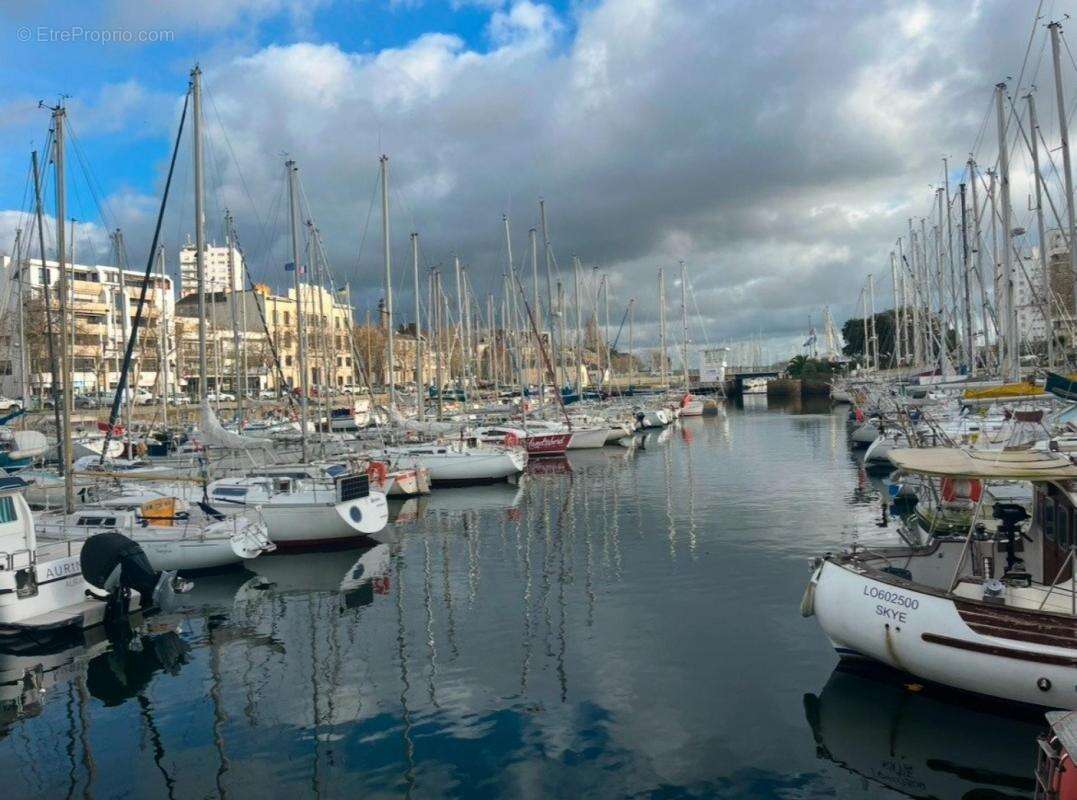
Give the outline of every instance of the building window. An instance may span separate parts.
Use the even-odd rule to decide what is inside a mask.
[[[288,366],[292,366],[293,360],[291,355],[286,355],[285,358],[285,365]]]
[[[290,312],[288,311],[284,311],[284,321],[285,325],[290,324]]]

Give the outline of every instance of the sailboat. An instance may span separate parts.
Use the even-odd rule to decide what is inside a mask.
[[[969,452],[954,448],[893,449],[889,457],[903,472],[943,479],[959,485],[998,481],[1031,481],[1035,492],[1032,519],[1019,503],[998,501],[981,526],[974,513],[966,531],[935,535],[925,544],[851,549],[816,559],[801,607],[804,616],[814,616],[841,657],[871,659],[938,684],[1013,701],[1058,708],[1077,709],[1077,677],[1077,595],[1073,522],[1077,515],[1077,500],[1070,491],[1077,469],[1063,454],[1035,451]],[[988,536],[982,531],[989,523],[994,530]]]

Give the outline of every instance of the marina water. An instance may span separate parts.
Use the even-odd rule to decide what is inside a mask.
[[[97,643],[56,655],[0,658],[3,710],[0,726],[0,763],[8,797],[400,796],[423,797],[891,797],[1030,796],[1041,717],[972,703],[893,674],[842,668],[815,624],[797,612],[813,555],[886,532],[879,489],[848,448],[845,410],[768,404],[765,395],[639,438],[638,447],[572,452],[566,461],[538,462],[520,484],[440,491],[393,508],[395,537],[384,573],[364,576],[358,548],[260,557],[245,570],[200,577],[182,612],[150,618],[129,643]]]

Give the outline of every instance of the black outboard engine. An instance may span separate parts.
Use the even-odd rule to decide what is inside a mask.
[[[108,593],[108,617],[115,619],[124,614],[128,607],[131,590],[139,591],[142,607],[155,606],[166,611],[174,602],[175,572],[155,572],[140,545],[118,532],[106,532],[89,537],[84,544],[80,554],[80,563],[84,579],[92,585]]]
[[[1016,555],[1016,537],[1021,534],[1020,525],[1030,517],[1021,505],[1010,503],[996,503],[993,508],[993,518],[999,520],[998,535],[1005,538],[1007,559],[1006,572],[1011,572],[1019,561]]]

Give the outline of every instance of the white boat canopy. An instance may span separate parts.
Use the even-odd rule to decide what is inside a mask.
[[[889,457],[899,470],[909,473],[915,473],[940,477],[994,480],[1057,481],[1077,480],[1077,468],[1067,455],[1055,452],[1031,451],[970,451],[949,447],[912,449],[904,448],[890,450]]]

